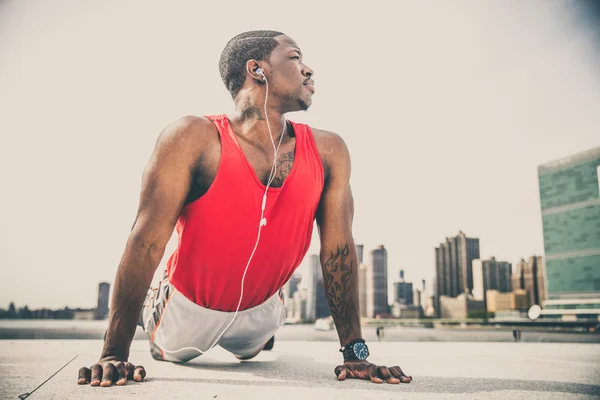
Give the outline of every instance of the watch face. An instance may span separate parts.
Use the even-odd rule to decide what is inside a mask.
[[[354,343],[353,350],[357,358],[361,360],[365,360],[369,355],[369,352],[367,347],[366,344],[362,343],[362,342]]]

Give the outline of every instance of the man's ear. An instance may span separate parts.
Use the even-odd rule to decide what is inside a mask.
[[[251,59],[253,60],[249,60],[246,64],[246,71],[247,75],[260,82],[265,82],[265,78],[262,74],[258,73],[259,69],[263,71],[264,74],[264,68],[263,70],[257,60]]]

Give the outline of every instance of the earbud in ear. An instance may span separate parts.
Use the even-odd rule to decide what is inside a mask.
[[[264,74],[261,68],[258,68],[256,72],[256,73],[264,76]]]

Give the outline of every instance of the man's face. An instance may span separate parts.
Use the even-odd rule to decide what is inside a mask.
[[[275,38],[279,43],[273,51],[269,59],[269,63],[271,71],[269,83],[269,90],[282,99],[282,105],[286,111],[294,111],[305,110],[309,108],[312,102],[312,96],[314,93],[314,82],[311,77],[314,72],[302,62],[302,54],[298,46],[292,39],[284,35]]]

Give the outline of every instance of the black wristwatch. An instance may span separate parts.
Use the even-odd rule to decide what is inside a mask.
[[[354,340],[342,347],[339,351],[343,353],[344,361],[362,360],[366,360],[369,355],[369,351],[364,339],[360,338]]]

